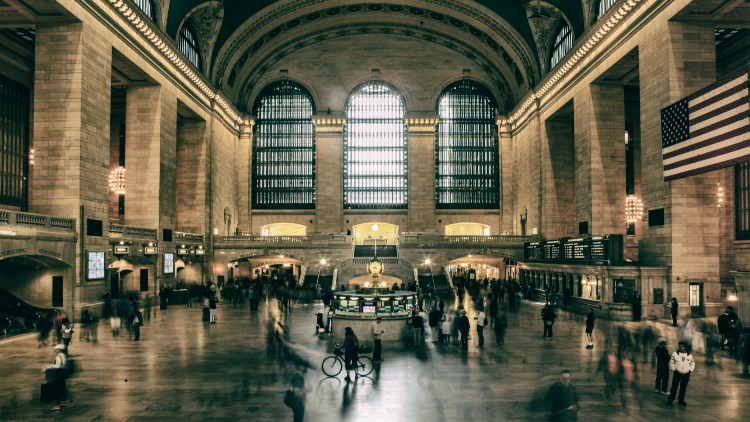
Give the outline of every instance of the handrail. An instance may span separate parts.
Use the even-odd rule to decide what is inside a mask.
[[[34,228],[60,229],[75,232],[76,228],[76,220],[40,214],[31,213],[16,211],[0,211],[0,224],[4,224],[22,226]]]
[[[109,231],[110,234],[119,234],[123,237],[143,237],[155,240],[157,237],[157,229],[151,229],[128,226],[116,224],[110,224]]]
[[[175,232],[174,237],[176,239],[187,241],[191,242],[190,241],[203,243],[204,236],[199,234],[195,234],[183,232]]]
[[[522,243],[530,241],[531,236],[519,235],[449,235],[427,234],[406,234],[400,236],[400,240],[405,244],[412,243],[435,242],[464,243]]]

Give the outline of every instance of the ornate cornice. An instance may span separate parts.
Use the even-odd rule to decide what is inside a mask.
[[[312,115],[312,121],[316,128],[316,132],[319,133],[328,132],[343,133],[346,122],[346,118],[340,115],[323,115],[325,116]]]
[[[434,114],[416,114],[410,113],[405,116],[405,122],[409,133],[434,133],[435,128],[439,121],[439,116]]]

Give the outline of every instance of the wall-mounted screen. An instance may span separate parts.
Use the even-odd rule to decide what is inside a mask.
[[[104,263],[105,259],[105,252],[94,252],[88,251],[88,260],[87,264],[88,270],[88,280],[97,280],[105,278],[105,267]]]
[[[174,254],[172,253],[165,253],[164,256],[164,268],[163,273],[166,274],[173,274],[174,272]]]

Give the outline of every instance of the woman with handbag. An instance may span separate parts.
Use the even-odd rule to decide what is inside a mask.
[[[544,339],[551,339],[553,335],[552,327],[556,318],[556,313],[555,315],[554,309],[550,304],[546,304],[542,311],[542,317],[544,324]]]
[[[350,376],[350,371],[354,370],[356,379],[358,376],[358,338],[350,327],[345,327],[345,340],[342,348],[345,350],[345,364],[346,374],[345,381],[351,381]]]

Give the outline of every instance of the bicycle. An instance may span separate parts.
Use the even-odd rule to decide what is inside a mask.
[[[343,354],[345,353],[340,350],[340,346],[336,343],[334,351],[334,355],[324,359],[321,366],[324,373],[329,377],[335,377],[341,372],[344,367],[344,363],[342,359]],[[357,363],[358,376],[367,376],[372,372],[374,368],[372,359],[366,356],[359,356]],[[364,347],[359,349],[359,353],[368,353],[372,351],[372,347]]]

